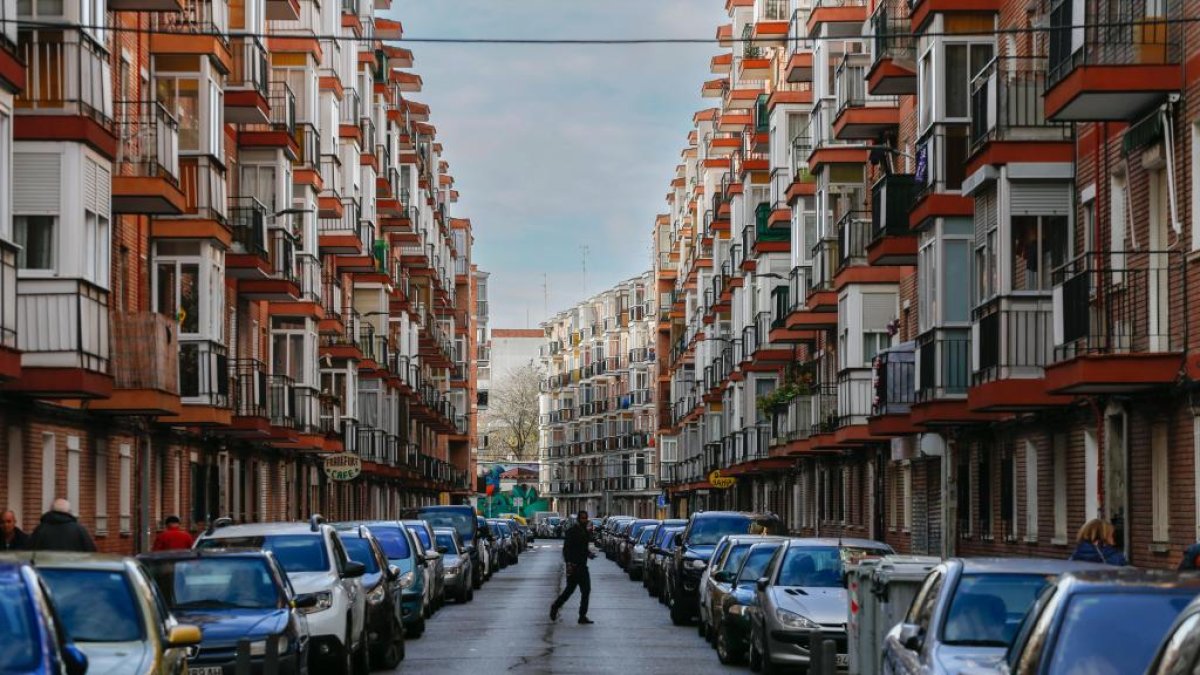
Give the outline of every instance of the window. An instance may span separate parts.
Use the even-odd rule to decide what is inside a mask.
[[[107,440],[103,438],[95,438],[95,465],[94,470],[95,500],[95,531],[98,536],[103,536],[107,534],[108,526],[107,510],[108,496],[108,455]]]
[[[161,73],[156,78],[156,98],[178,121],[179,150],[186,152],[200,152],[202,148],[201,143],[200,81],[197,75],[186,76]]]
[[[224,310],[224,262],[222,252],[209,243],[161,240],[155,243],[154,253],[155,263],[153,270],[154,306],[156,311],[178,320],[181,337],[197,337],[215,341],[223,340]]]
[[[1039,455],[1037,445],[1029,440],[1025,440],[1024,447],[1025,481],[1024,487],[1025,495],[1025,518],[1026,540],[1032,542],[1037,540],[1038,534],[1038,514],[1039,510],[1038,495],[1038,465]]]
[[[56,460],[56,441],[54,433],[42,433],[42,491],[41,498],[43,511],[48,511],[53,501],[57,497],[56,474],[57,467]]]
[[[1167,422],[1157,421],[1152,425],[1151,434],[1152,506],[1152,542],[1157,543],[1169,543],[1170,497],[1172,491],[1170,487],[1169,440]]]
[[[1014,216],[1011,221],[1012,225],[1011,257],[1012,291],[1027,291],[1050,290],[1052,286],[1052,271],[1066,262],[1068,235],[1068,222],[1066,216]]]
[[[20,248],[17,261],[18,267],[22,269],[51,271],[55,269],[56,257],[55,252],[58,217],[47,215],[15,215],[13,219],[14,227],[14,241]]]
[[[1054,500],[1054,543],[1067,543],[1068,539],[1067,496],[1067,457],[1067,435],[1059,432],[1052,437],[1053,486]]]
[[[864,293],[862,297],[863,329],[863,353],[860,365],[870,365],[877,354],[890,346],[891,337],[888,333],[888,326],[897,314],[896,306],[897,302],[897,295],[889,293]]]
[[[119,446],[119,527],[121,535],[129,535],[132,531],[132,452],[130,444],[124,443]]]
[[[11,241],[13,237],[9,226],[12,221],[10,216],[11,202],[10,188],[12,170],[10,116],[0,109],[0,240]],[[9,29],[9,24],[0,25],[0,36]],[[15,25],[11,25],[13,32],[12,41],[16,41]]]
[[[316,336],[303,319],[275,318],[272,327],[272,348],[271,353],[272,373],[289,376],[297,384],[312,384],[315,379],[315,363],[310,363],[309,355],[315,354]]]
[[[946,118],[968,118],[970,114],[970,101],[971,81],[977,73],[993,59],[993,46],[989,43],[951,43],[944,46],[945,80],[944,113]]]
[[[982,538],[989,539],[993,536],[992,507],[992,449],[989,444],[983,443],[978,447],[977,468],[976,508],[978,513],[979,533]]]

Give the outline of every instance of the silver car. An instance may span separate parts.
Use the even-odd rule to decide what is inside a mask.
[[[454,528],[435,528],[437,551],[443,555],[444,572],[443,576],[446,596],[452,597],[459,603],[470,602],[473,598],[472,575],[471,560]]]
[[[824,639],[831,639],[836,643],[837,667],[843,670],[848,664],[846,623],[849,615],[849,600],[845,584],[844,563],[865,557],[887,555],[894,551],[886,544],[865,539],[802,538],[787,540],[776,552],[764,575],[757,582],[756,601],[749,607],[751,631],[750,650],[751,666],[761,665],[764,671],[772,672],[782,666],[808,666],[810,659],[810,637],[813,630],[821,630]]]
[[[991,670],[1002,661],[1023,619],[1043,588],[1063,572],[1106,568],[1099,564],[1035,558],[949,559],[932,569],[914,600],[904,621],[891,629],[884,639],[882,673],[939,675],[963,672],[968,669]]]
[[[640,580],[643,574],[648,545],[657,529],[661,527],[661,523],[656,523],[646,527],[639,533],[637,541],[633,543],[631,551],[629,564],[627,570],[628,575],[631,580]]]

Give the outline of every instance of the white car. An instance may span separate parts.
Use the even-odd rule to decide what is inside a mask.
[[[334,528],[317,514],[307,523],[272,523],[233,525],[228,518],[217,519],[197,540],[195,548],[249,548],[271,551],[286,572],[297,594],[315,594],[317,605],[305,609],[311,636],[310,669],[314,672],[334,672],[347,675],[355,671],[368,672],[368,647],[365,627],[366,599],[360,579],[366,570],[363,564],[351,560]]]

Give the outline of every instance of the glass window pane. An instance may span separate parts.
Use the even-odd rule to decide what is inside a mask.
[[[14,216],[14,233],[15,243],[22,247],[18,257],[18,266],[24,269],[51,270],[54,266],[53,244],[56,216],[19,216]]]
[[[962,282],[970,276],[970,243],[966,240],[946,240],[945,245],[944,259],[943,307],[943,319],[948,322],[964,322],[968,320],[970,299],[968,285]]]
[[[969,65],[967,61],[967,45],[947,45],[944,50],[945,56],[945,117],[950,118],[960,118],[968,116],[969,78]]]
[[[200,313],[199,298],[199,266],[195,264],[181,264],[180,281],[180,329],[182,333],[199,333],[199,317]]]
[[[1041,253],[1040,288],[1044,290],[1052,288],[1052,282],[1051,278],[1053,271],[1066,263],[1066,259],[1068,244],[1068,224],[1066,216],[1042,216]]]
[[[176,290],[176,265],[172,263],[159,263],[157,267],[156,284],[156,310],[160,313],[177,319]]]

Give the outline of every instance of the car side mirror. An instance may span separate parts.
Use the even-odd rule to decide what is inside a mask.
[[[310,593],[296,595],[293,601],[293,606],[297,609],[309,609],[317,606],[318,602],[318,598],[316,594]]]
[[[760,577],[756,582],[756,588],[760,591],[765,591],[769,584],[769,579],[766,577]]]
[[[202,640],[202,634],[201,629],[197,626],[189,624],[180,624],[173,627],[169,632],[167,638],[168,647],[186,647],[199,644]]]
[[[88,669],[88,659],[81,649],[72,643],[64,646],[62,655],[66,671],[69,675],[85,675]]]
[[[677,533],[672,537],[673,544],[675,548],[682,546],[683,540],[682,533]]]
[[[401,573],[400,568],[394,565],[390,565],[388,568],[388,581],[396,581],[400,577]]]
[[[722,583],[727,583],[731,580],[732,574],[727,570],[720,570],[713,573],[712,576],[715,581]]]
[[[437,546],[436,549],[437,553],[444,555],[448,552],[448,547],[444,546]]]
[[[366,571],[366,567],[363,563],[355,561],[346,561],[344,565],[341,577],[346,579],[353,578],[358,578],[364,575]]]
[[[904,648],[914,652],[920,651],[923,645],[923,638],[920,626],[910,623],[901,623],[899,629],[898,641]]]
[[[439,552],[430,551],[425,553],[425,559],[430,562],[437,561],[442,556]]]

